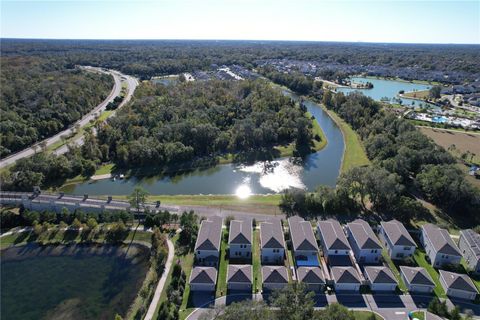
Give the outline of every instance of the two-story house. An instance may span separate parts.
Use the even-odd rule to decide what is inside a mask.
[[[380,242],[373,231],[369,224],[365,221],[361,219],[358,219],[354,221],[347,224],[347,231],[348,239],[352,248],[355,257],[358,263],[378,263],[380,260],[382,249]]]
[[[470,270],[477,273],[480,273],[480,235],[471,229],[469,229],[460,231],[459,248]]]
[[[447,230],[438,227],[438,226],[431,224],[426,224],[422,226],[421,241],[430,260],[431,265],[434,267],[439,268],[447,264],[457,265],[460,263],[462,255],[459,249],[450,236]]]
[[[252,219],[247,218],[243,220],[234,220],[230,222],[229,237],[229,255],[230,259],[251,259],[252,249]]]
[[[391,259],[397,260],[401,260],[407,257],[411,257],[414,253],[417,246],[415,242],[403,224],[396,219],[386,222],[382,220],[379,235],[381,240],[386,248],[389,255]]]
[[[260,223],[260,236],[261,256],[261,260],[262,264],[283,264],[284,259],[285,255],[285,243],[283,229],[280,220],[273,220],[269,221]]]
[[[324,221],[319,221],[317,224],[317,232],[319,236],[321,247],[322,247],[323,255],[327,261],[333,257],[338,256],[349,256],[351,252],[351,248],[349,243],[346,237],[343,229],[338,221],[333,219],[329,219]]]
[[[318,255],[318,247],[316,239],[310,222],[306,221],[302,218],[297,216],[294,216],[290,218],[289,217],[288,221],[293,251],[295,262],[297,266],[319,266]]]
[[[200,227],[197,237],[195,248],[195,260],[198,265],[209,266],[217,266],[219,261],[219,257],[221,240],[223,220],[221,217],[216,216],[212,216],[207,219],[202,221]]]

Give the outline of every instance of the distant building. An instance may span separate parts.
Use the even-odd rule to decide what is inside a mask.
[[[227,272],[227,288],[230,290],[243,291],[247,291],[251,292],[252,288],[252,265],[229,265]]]
[[[317,229],[319,236],[322,249],[324,257],[328,260],[329,257],[341,255],[346,256],[350,255],[351,249],[350,245],[340,224],[337,220],[329,219],[325,221],[319,221],[317,225]]]
[[[206,291],[211,292],[215,291],[215,287],[217,278],[217,272],[216,268],[212,267],[202,267],[198,266],[193,268],[191,273],[189,282],[191,291]]]
[[[367,266],[364,270],[364,274],[370,285],[372,291],[395,291],[398,283],[395,277],[392,272],[388,267],[382,266]]]
[[[288,219],[289,228],[292,242],[293,251],[295,262],[297,266],[319,266],[318,255],[318,247],[314,233],[311,224],[298,216],[294,216]]]
[[[230,222],[229,239],[229,255],[230,259],[236,259],[240,258],[249,259],[251,258],[252,248],[252,220],[248,218],[241,221],[239,220],[234,220]]]
[[[413,239],[404,226],[404,225],[397,220],[392,220],[387,222],[383,221],[381,222],[380,233],[379,232],[380,238],[385,246],[389,255],[391,259],[400,260],[413,255],[417,246]]]
[[[360,286],[361,282],[359,275],[355,268],[351,267],[331,267],[331,274],[334,281],[334,286],[336,291],[359,291]]]
[[[299,267],[296,269],[297,275],[297,279],[298,281],[306,284],[308,289],[314,291],[322,291],[325,286],[325,281],[323,273],[319,267]]]
[[[450,272],[442,270],[439,270],[440,277],[439,275],[440,282],[445,291],[447,296],[457,298],[469,300],[475,300],[478,293],[476,287],[471,279],[467,275]]]
[[[421,267],[416,267],[400,266],[400,270],[401,276],[406,285],[407,289],[411,292],[424,293],[429,293],[433,292],[435,285],[434,281],[425,269]]]
[[[285,255],[285,243],[282,225],[279,220],[273,220],[268,222],[262,222],[260,225],[260,236],[261,256],[261,260],[262,264],[283,264],[284,259]]]
[[[458,245],[461,252],[465,261],[470,269],[476,273],[480,273],[480,235],[471,229],[467,229],[460,232],[459,245]]]
[[[223,220],[221,217],[216,216],[212,216],[207,219],[202,221],[198,234],[195,246],[195,257],[197,264],[207,266],[217,266],[219,261],[221,239]]]
[[[438,268],[446,264],[458,265],[461,260],[461,254],[459,249],[450,236],[447,230],[438,227],[432,224],[426,224],[422,226],[422,233],[421,240],[426,252],[430,259],[431,265]]]
[[[354,255],[358,263],[378,263],[380,260],[382,249],[380,242],[375,235],[375,234],[369,224],[365,221],[361,219],[356,220],[347,224],[347,229],[348,239],[350,243],[353,250]]]
[[[281,289],[285,287],[288,283],[288,274],[287,270],[285,266],[262,266],[261,272],[262,274],[262,284],[263,290],[269,291],[270,290]]]

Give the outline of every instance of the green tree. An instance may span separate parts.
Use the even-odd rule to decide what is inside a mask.
[[[439,86],[433,86],[433,87],[429,89],[429,97],[432,98],[437,99],[441,97],[441,87]]]
[[[316,319],[319,320],[355,320],[355,318],[354,313],[344,306],[338,303],[332,303],[334,304],[329,304],[325,309],[321,311]]]
[[[139,186],[137,186],[128,198],[129,202],[129,204],[139,212],[141,208],[144,208],[148,198],[149,194],[146,190]]]
[[[314,294],[312,291],[308,291],[306,285],[303,283],[293,283],[281,290],[274,292],[272,296],[272,305],[278,308],[282,319],[291,320],[309,320],[312,318],[315,304],[313,300]]]

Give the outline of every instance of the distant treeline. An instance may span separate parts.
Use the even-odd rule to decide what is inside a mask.
[[[11,56],[2,56],[0,60],[1,65],[0,80],[1,91],[0,100],[0,142],[0,158],[30,146],[39,141],[56,134],[78,120],[107,97],[113,86],[112,76],[91,73],[77,69],[68,69],[62,60],[58,61],[55,57]]]

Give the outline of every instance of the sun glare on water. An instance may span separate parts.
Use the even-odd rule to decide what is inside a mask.
[[[235,194],[236,194],[237,197],[241,199],[245,199],[249,197],[252,194],[251,191],[250,187],[247,185],[240,185],[236,190]]]

